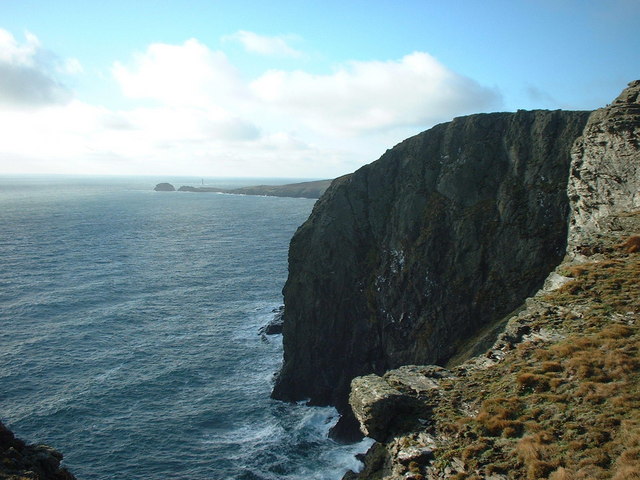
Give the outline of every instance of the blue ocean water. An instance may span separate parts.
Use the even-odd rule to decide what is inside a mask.
[[[158,179],[3,177],[0,182],[0,419],[27,441],[50,443],[65,454],[65,465],[80,479],[339,479],[347,469],[358,469],[354,455],[370,444],[338,445],[326,437],[336,414],[333,409],[282,403],[269,399],[274,374],[281,364],[281,336],[260,336],[258,332],[282,301],[281,290],[287,275],[287,250],[290,237],[311,211],[314,200],[304,199],[151,191]],[[245,180],[218,187],[257,183]]]

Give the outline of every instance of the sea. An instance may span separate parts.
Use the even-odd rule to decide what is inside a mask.
[[[213,185],[221,187],[290,183],[295,180],[118,177],[0,176],[0,420],[28,443],[47,443],[65,454],[63,464],[80,480],[338,479],[361,466],[355,455],[371,446],[370,440],[347,446],[328,439],[329,429],[338,419],[335,409],[280,402],[269,397],[282,357],[282,335],[262,336],[259,330],[272,320],[283,301],[281,291],[287,276],[287,254],[290,238],[311,212],[315,200],[210,193],[154,192],[155,183],[168,181],[176,185]]]

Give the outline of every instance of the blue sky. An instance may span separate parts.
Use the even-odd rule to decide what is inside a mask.
[[[401,140],[455,116],[480,112],[525,109],[595,109],[611,101],[629,81],[640,78],[640,0],[580,1],[576,0],[448,1],[283,1],[113,1],[107,2],[0,0],[0,155],[0,173],[70,173],[323,178],[339,176],[372,161]]]

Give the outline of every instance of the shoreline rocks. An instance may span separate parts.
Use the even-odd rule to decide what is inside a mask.
[[[64,456],[52,447],[45,445],[30,445],[19,439],[0,421],[0,478],[17,479],[62,480],[77,480],[66,468],[59,466]]]

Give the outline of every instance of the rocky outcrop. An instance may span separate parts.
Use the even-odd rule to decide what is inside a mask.
[[[75,480],[74,476],[67,470],[59,466],[63,455],[51,447],[44,445],[28,445],[21,440],[16,438],[10,430],[0,423],[0,478],[14,479],[55,480]]]
[[[619,230],[621,227],[612,222],[620,211],[629,211],[640,208],[640,161],[638,161],[640,136],[640,80],[631,83],[611,105],[592,114],[581,138],[575,144],[571,154],[572,162],[568,191],[572,207],[571,226],[569,238],[570,254],[582,253],[585,245],[591,243],[591,237],[601,231]]]
[[[284,306],[281,306],[276,309],[272,309],[273,316],[267,324],[260,328],[258,333],[261,335],[274,335],[282,333],[283,325],[283,320]]]
[[[640,348],[640,214],[638,172],[640,168],[640,81],[633,82],[611,105],[594,112],[573,148],[569,188],[571,213],[566,260],[549,276],[543,287],[509,318],[494,344],[482,354],[446,370],[431,366],[405,366],[380,376],[370,375],[353,379],[350,402],[363,432],[384,443],[374,445],[365,458],[364,471],[346,473],[344,480],[377,478],[387,480],[405,479],[482,478],[502,480],[509,478],[632,478],[640,469],[640,460],[636,454],[640,432],[640,402],[636,393],[640,375],[637,358],[626,354]],[[402,415],[408,403],[423,416]]]
[[[168,183],[159,183],[154,187],[154,191],[174,191],[176,190],[174,186],[172,184]]]
[[[443,363],[477,328],[506,315],[540,287],[546,276],[561,261],[566,245],[568,206],[566,192],[571,146],[582,131],[588,112],[520,111],[516,113],[481,114],[458,118],[408,139],[385,153],[379,160],[333,182],[315,206],[310,218],[298,229],[291,242],[289,254],[289,276],[284,289],[284,362],[272,396],[286,400],[310,399],[312,403],[334,405],[346,412],[350,381],[355,377],[372,373],[379,374],[401,365]]]
[[[446,378],[452,378],[453,374],[449,371],[437,366],[404,366],[388,372],[381,377],[374,374],[356,378],[352,381],[349,402],[354,414],[360,425],[361,431],[367,436],[379,441],[385,441],[388,437],[401,433],[405,429],[410,430],[423,419],[430,417],[432,409],[441,401],[440,393],[440,380]]]

